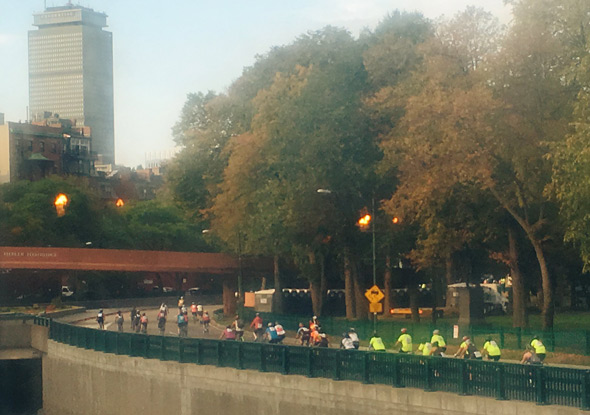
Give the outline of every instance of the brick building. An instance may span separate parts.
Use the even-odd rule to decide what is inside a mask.
[[[64,120],[57,117],[49,117],[33,123],[23,123],[7,122],[0,124],[0,184],[22,180],[29,180],[34,181],[53,175],[73,175],[94,176],[94,163],[96,156],[91,150],[91,132],[89,127],[75,127],[70,120]]]

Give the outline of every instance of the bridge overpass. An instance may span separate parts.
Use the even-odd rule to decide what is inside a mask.
[[[0,270],[71,270],[112,271],[191,274],[217,278],[222,281],[224,310],[227,316],[235,314],[237,285],[238,275],[242,272],[251,279],[261,275],[272,275],[272,264],[269,260],[259,259],[252,261],[236,258],[231,255],[222,253],[206,253],[104,249],[84,248],[0,247]]]
[[[287,415],[313,412],[328,415],[363,415],[392,412],[412,415],[441,414],[574,415],[582,412],[577,408],[588,404],[587,371],[569,372],[559,379],[545,368],[534,368],[529,366],[478,362],[479,368],[456,359],[442,359],[360,352],[203,340],[102,331],[36,318],[36,323],[13,321],[11,331],[15,330],[30,341],[30,348],[42,352],[43,406],[45,415],[106,414],[140,413],[144,415],[218,413],[249,413]],[[575,407],[546,405],[559,401]],[[507,400],[515,397],[534,401]],[[463,396],[441,390],[463,392]],[[4,334],[0,339],[0,348],[5,338]],[[516,379],[518,387],[511,385]]]

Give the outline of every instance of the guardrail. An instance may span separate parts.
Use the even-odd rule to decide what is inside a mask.
[[[50,327],[49,339],[82,348],[108,353],[183,363],[188,363],[289,374],[390,385],[397,388],[408,387],[419,388],[429,391],[439,391],[496,398],[534,402],[540,405],[551,404],[590,409],[590,370],[447,358],[363,351],[353,351],[218,340],[150,335],[100,330],[76,326],[42,317],[35,317],[34,324]]]

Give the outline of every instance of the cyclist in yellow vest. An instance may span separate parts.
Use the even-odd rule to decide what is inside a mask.
[[[534,349],[536,354],[542,362],[543,362],[546,356],[546,349],[544,345],[537,335],[535,335],[531,341],[530,344]]]
[[[501,351],[499,347],[495,341],[490,337],[487,337],[482,350],[482,355],[487,354],[489,360],[499,361],[501,356]]]
[[[380,352],[385,352],[386,350],[382,339],[378,336],[377,332],[374,332],[372,337],[369,342],[369,350],[372,350]]]
[[[432,351],[433,347],[432,343],[427,340],[425,340],[419,345],[418,350],[418,352],[422,352],[420,353],[424,356],[430,356]]]
[[[441,352],[445,352],[446,350],[446,343],[442,335],[440,335],[440,331],[437,329],[433,331],[433,334],[430,341],[431,344],[437,343],[439,348]]]
[[[398,339],[394,346],[394,347],[400,344],[400,353],[411,353],[412,351],[412,340],[411,336],[407,333],[407,329],[406,328],[402,328],[401,330],[401,334]]]

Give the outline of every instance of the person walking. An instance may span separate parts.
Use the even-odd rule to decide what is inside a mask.
[[[350,350],[355,350],[355,346],[354,346],[353,342],[348,333],[343,333],[343,337],[341,341],[340,347],[341,349]]]
[[[136,308],[134,307],[133,307],[130,313],[130,318],[131,330],[134,331],[135,331],[135,319],[137,312]]]
[[[180,308],[177,316],[178,336],[181,337],[187,337],[188,335],[188,322],[184,313],[183,314]]]
[[[147,334],[148,318],[146,315],[146,313],[144,312],[141,317],[140,324],[141,322],[141,333],[146,334]]]
[[[323,330],[319,330],[317,339],[318,339],[315,345],[316,347],[327,348],[329,347],[329,341],[327,335]]]
[[[274,326],[272,322],[269,322],[267,328],[265,332],[265,337],[268,342],[269,343],[273,344],[278,343],[278,335]]]
[[[350,328],[347,334],[351,340],[354,346],[354,348],[358,350],[360,346],[360,340],[355,328]]]
[[[498,361],[500,360],[501,356],[501,352],[500,348],[497,344],[491,337],[487,337],[482,350],[481,353],[483,355],[487,355],[489,360]]]
[[[191,308],[191,312],[193,317],[193,321],[195,321],[195,323],[198,319],[197,310],[197,305],[193,302],[192,301]]]
[[[121,311],[119,310],[117,313],[115,317],[115,323],[117,324],[118,332],[122,332],[123,330],[124,318]]]
[[[207,311],[204,311],[204,312],[203,316],[201,320],[201,324],[203,325],[203,333],[208,333],[209,331],[210,317]]]
[[[403,328],[400,330],[401,334],[396,342],[394,346],[394,349],[399,343],[400,347],[400,353],[411,353],[413,348],[412,343],[412,338],[407,332],[407,328]]]
[[[546,349],[542,341],[540,340],[538,335],[535,335],[532,339],[530,343],[536,354],[540,360],[542,362],[543,362],[546,356]]]
[[[279,322],[275,322],[275,325],[274,325],[277,335],[278,338],[277,343],[281,344],[286,335],[286,332],[283,327]]]
[[[138,333],[140,332],[141,328],[141,314],[140,310],[136,310],[136,313],[134,319],[135,332]]]
[[[300,340],[300,345],[303,346],[309,346],[310,344],[310,329],[301,322],[300,321],[298,330],[297,330],[295,338]]]
[[[157,319],[158,327],[160,335],[164,335],[165,333],[165,328],[167,320],[167,316],[166,318],[167,313],[162,311],[162,309],[158,312]]]
[[[372,350],[378,352],[385,352],[386,350],[385,346],[382,339],[375,330],[373,334],[373,335],[369,341],[369,350]]]
[[[239,315],[236,315],[233,322],[231,326],[232,328],[235,332],[237,341],[244,341],[243,337],[244,333],[244,323],[242,319],[241,319]]]
[[[228,325],[222,332],[220,337],[218,338],[221,340],[223,339],[231,341],[235,341],[236,339],[236,334],[231,325]]]
[[[259,340],[262,341],[265,332],[263,326],[263,321],[258,312],[256,314],[249,327],[253,329],[253,334],[254,340],[255,342]]]
[[[104,330],[104,314],[102,309],[100,309],[97,315],[97,319],[96,320],[98,324],[99,328],[99,329]]]

